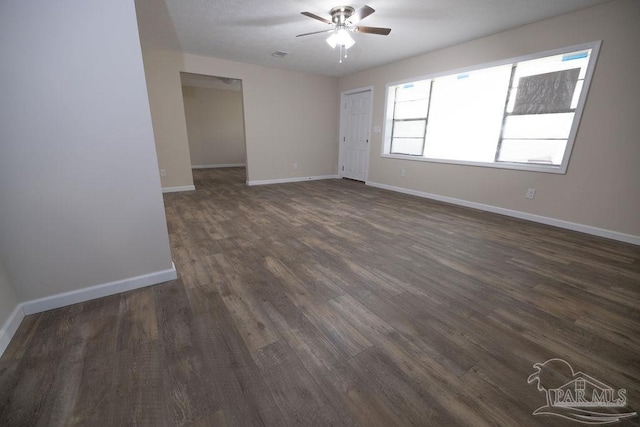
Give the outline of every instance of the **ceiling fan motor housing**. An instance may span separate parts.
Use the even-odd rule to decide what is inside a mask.
[[[348,6],[339,6],[331,9],[330,14],[332,18],[333,23],[339,26],[344,26],[347,20],[352,16],[355,11],[354,7]]]
[[[345,32],[344,31],[383,35],[385,36],[392,32],[390,28],[371,27],[358,25],[360,21],[372,14],[376,11],[369,6],[365,5],[356,10],[350,6],[341,6],[333,7],[330,11],[331,21],[325,18],[310,12],[301,12],[301,14],[318,21],[322,22],[331,26],[331,30],[324,30],[311,32],[297,35],[296,37],[309,36],[309,35],[332,32],[336,34]]]

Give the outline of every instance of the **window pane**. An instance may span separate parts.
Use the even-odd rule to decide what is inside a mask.
[[[413,100],[428,99],[429,95],[430,81],[421,81],[403,85],[396,88],[396,102],[411,101]]]
[[[532,76],[539,76],[546,73],[578,69],[577,81],[571,103],[571,108],[575,108],[582,88],[582,82],[585,77],[591,54],[591,50],[579,51],[524,61],[517,63],[513,81],[514,87],[511,88],[507,112],[513,112],[517,97],[521,80],[525,81]]]
[[[396,119],[427,118],[428,103],[428,99],[421,100],[396,103],[395,107],[394,118]]]
[[[391,148],[391,153],[395,154],[422,155],[423,143],[423,138],[393,138]]]
[[[433,81],[430,110],[425,147],[425,157],[433,158],[482,162],[494,162],[501,129],[512,66],[506,65],[474,71],[469,73],[438,78]]]
[[[576,52],[523,61],[518,63],[516,73],[514,77],[514,84],[517,85],[518,81],[521,77],[536,75],[556,71],[580,68],[579,79],[584,79],[586,74],[586,69],[588,64],[591,50]]]
[[[506,139],[502,141],[498,161],[540,164],[557,165],[561,164],[567,141],[568,140],[532,140]]]
[[[576,86],[571,103],[571,108],[573,109],[577,108],[578,103],[584,82],[583,80],[579,80],[576,85]]]
[[[403,138],[424,138],[425,130],[425,126],[426,122],[423,120],[414,120],[410,121],[398,121],[394,122],[393,137],[396,138],[398,137]]]
[[[508,139],[514,139],[523,138],[530,139],[534,138],[539,139],[551,138],[560,139],[564,139],[568,138],[575,113],[563,113],[561,114],[520,115],[507,117],[503,131],[503,138]]]

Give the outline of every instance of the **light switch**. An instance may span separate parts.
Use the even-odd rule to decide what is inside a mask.
[[[376,133],[381,133],[381,127],[379,126],[374,126],[373,128],[373,132]]]

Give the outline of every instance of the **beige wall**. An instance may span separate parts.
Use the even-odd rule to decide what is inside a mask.
[[[173,187],[192,186],[193,182],[184,108],[179,71],[183,68],[182,63],[182,55],[174,53],[170,54],[164,54],[158,51],[144,50],[143,56],[148,96],[152,119],[159,169],[166,170],[166,176],[161,177],[162,188]]]
[[[381,134],[372,133],[369,181],[525,212],[632,235],[640,236],[640,132],[639,108],[640,90],[637,79],[640,62],[638,47],[640,39],[640,0],[620,0],[578,12],[543,21],[495,35],[342,78],[339,83],[340,91],[373,85],[375,89],[373,125],[382,125],[386,83],[597,40],[604,40],[567,173],[561,175],[381,158]],[[526,188],[537,188],[534,201],[524,198]],[[406,169],[406,177],[401,177],[400,169]]]
[[[160,167],[167,169],[167,177],[162,181],[163,187],[192,185],[189,151],[180,78],[180,71],[198,74],[229,77],[242,80],[248,174],[248,180],[253,181],[337,174],[338,150],[338,117],[339,95],[337,79],[318,75],[258,66],[181,53],[145,49],[143,53]],[[293,169],[293,163],[298,163],[298,169]]]
[[[0,330],[13,311],[17,307],[18,301],[15,292],[9,281],[2,261],[0,261]],[[0,339],[2,339],[1,333],[0,335]]]
[[[192,166],[226,165],[233,164],[246,164],[246,158],[243,111],[242,102],[242,92],[190,86],[182,86],[187,130],[191,162]]]
[[[157,164],[134,5],[132,1],[86,2],[79,0],[62,0],[58,2],[27,2],[0,2],[0,50],[3,56],[0,78],[3,108],[0,122],[0,256],[18,301],[22,302],[173,269]]]

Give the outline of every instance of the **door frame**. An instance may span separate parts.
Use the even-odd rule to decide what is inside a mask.
[[[367,86],[361,88],[353,89],[341,92],[340,101],[340,108],[339,138],[338,143],[339,143],[338,176],[339,178],[343,178],[343,172],[345,155],[344,150],[345,130],[347,121],[346,118],[346,97],[350,95],[367,92],[370,92],[371,99],[370,106],[369,117],[370,121],[368,126],[369,128],[368,138],[369,142],[367,145],[366,154],[366,161],[364,177],[366,182],[368,177],[370,158],[371,134],[371,130],[373,119],[374,86]]]
[[[215,79],[226,78],[236,80],[240,82],[240,88],[242,112],[242,127],[244,138],[243,146],[244,152],[245,184],[249,186],[249,157],[247,143],[246,120],[246,99],[245,78],[226,76],[222,73],[212,72],[206,74],[197,72],[187,71],[182,68],[178,71],[180,86],[180,98],[182,102],[183,113],[186,115],[186,110],[185,103],[182,80],[182,75],[187,74],[199,76],[208,79]],[[187,133],[187,148],[189,160],[189,170],[193,180],[193,169],[191,162],[190,145]],[[208,168],[216,167],[212,165],[204,165]],[[185,124],[185,133],[186,131],[186,122]],[[235,164],[231,166],[238,166]]]

